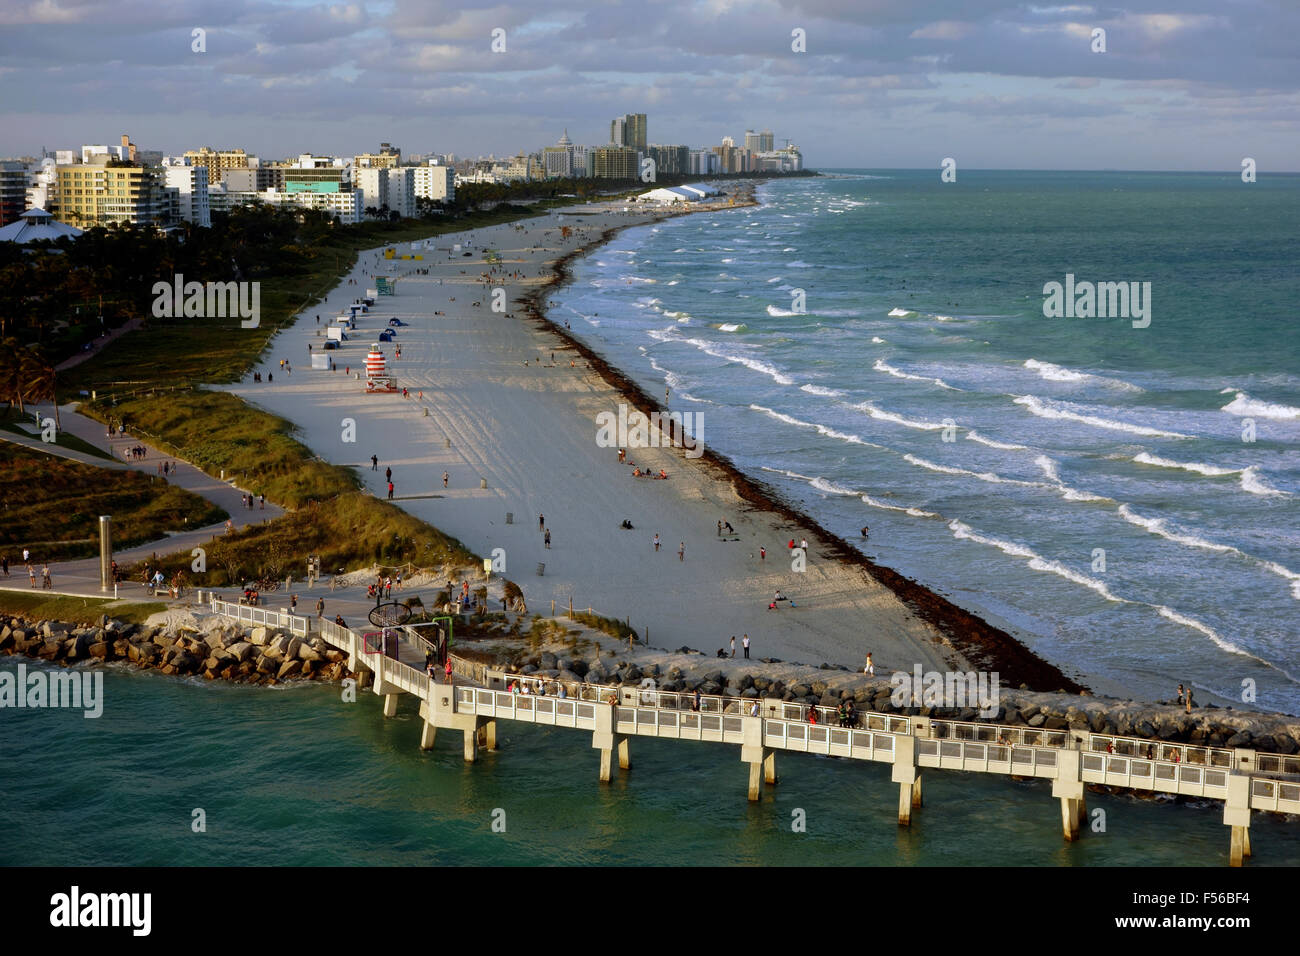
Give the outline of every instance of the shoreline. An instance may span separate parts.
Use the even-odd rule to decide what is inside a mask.
[[[1015,637],[915,581],[876,562],[784,500],[776,491],[741,471],[730,459],[705,445],[701,458],[715,478],[728,482],[736,495],[758,510],[767,511],[812,531],[812,537],[830,552],[832,559],[859,568],[862,573],[884,586],[950,642],[949,646],[975,667],[997,671],[1009,685],[1026,685],[1032,690],[1091,694],[1090,689],[1029,649]],[[638,223],[604,229],[599,239],[565,254],[553,264],[551,280],[521,297],[527,317],[584,358],[607,385],[645,415],[660,409],[624,371],[614,366],[546,314],[545,298],[573,280],[571,264],[611,241],[621,231],[649,223]],[[761,205],[753,199],[734,208]]]

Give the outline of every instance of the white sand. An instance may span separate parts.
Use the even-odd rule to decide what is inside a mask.
[[[352,274],[358,285],[341,284],[277,339],[261,372],[274,374],[274,385],[245,383],[230,390],[302,427],[301,440],[328,461],[357,465],[370,490],[385,496],[384,467],[391,467],[399,506],[456,537],[481,556],[504,548],[508,576],[523,588],[531,612],[573,605],[628,620],[654,647],[696,647],[710,655],[747,631],[754,656],[859,667],[870,650],[879,671],[966,664],[893,595],[858,569],[835,562],[812,545],[806,574],[792,572],[785,542],[807,534],[773,514],[753,512],[698,461],[670,448],[634,450],[629,457],[671,475],[670,481],[635,480],[613,451],[596,445],[596,414],[617,409],[620,397],[561,344],[557,337],[524,319],[516,298],[550,276],[546,265],[575,247],[596,240],[604,228],[650,220],[651,212],[628,215],[595,205],[600,215],[564,218],[576,234],[562,242],[556,220],[545,217],[435,239],[433,246],[471,243],[473,257],[421,249],[424,261],[374,261],[380,250],[364,252]],[[394,297],[382,297],[335,356],[336,372],[311,371],[307,345],[319,350],[335,314],[376,284],[362,272],[402,275]],[[390,369],[412,396],[370,394],[343,369],[364,375],[363,356],[393,315],[410,324],[397,332],[403,356],[394,362],[394,345],[383,345]],[[505,283],[512,317],[490,311],[490,293],[476,279],[488,268],[481,253],[485,245],[498,249],[506,269],[523,271],[525,280]],[[740,542],[721,542],[715,532],[720,517],[736,526]],[[779,587],[799,605],[769,612],[768,600]],[[554,538],[548,551],[537,526],[540,512]],[[348,417],[356,421],[356,444],[341,441]],[[288,358],[294,371],[286,377],[279,359]],[[657,554],[650,543],[657,532],[664,544]],[[378,472],[369,470],[372,453],[380,457]],[[450,472],[449,489],[442,489],[442,471]],[[678,560],[678,542],[685,542],[685,561]],[[401,274],[428,267],[430,276]],[[619,529],[626,517],[636,530]]]

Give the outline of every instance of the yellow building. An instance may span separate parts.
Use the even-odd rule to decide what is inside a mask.
[[[158,171],[152,168],[94,156],[94,163],[57,166],[58,186],[58,219],[82,228],[114,222],[157,223],[164,219],[166,212],[166,199]]]
[[[249,157],[243,149],[223,150],[215,150],[206,146],[198,150],[189,150],[183,154],[191,166],[206,166],[208,170],[208,182],[214,184],[222,181],[222,172],[228,169],[247,168]]]

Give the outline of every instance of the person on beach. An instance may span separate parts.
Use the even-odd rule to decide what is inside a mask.
[[[387,487],[387,496],[389,500],[393,499],[394,495],[394,487],[393,483],[389,480]]]
[[[392,472],[391,467],[387,467],[385,474],[385,481],[391,481],[392,477]]]
[[[265,496],[262,492],[259,496],[259,510],[265,510]]]
[[[320,597],[316,603],[317,618],[322,618],[323,616],[325,604],[324,603],[323,597]]]
[[[685,549],[684,542],[680,542],[678,551],[679,557],[679,561],[684,561],[684,551]]]
[[[747,633],[744,634],[742,639],[743,655],[744,659],[750,659],[750,639]]]
[[[868,676],[874,676],[875,672],[874,665],[871,652],[868,652],[864,668],[864,674]]]
[[[539,531],[545,530],[544,515],[539,513]]]
[[[544,535],[544,544],[546,549],[550,549],[551,543],[551,534],[550,530],[547,530]]]
[[[29,577],[30,587],[34,589],[37,585],[36,572],[34,566],[29,563],[27,567]]]
[[[657,553],[660,549],[660,536],[657,534],[654,535],[653,544],[654,549]]]
[[[0,557],[0,570],[2,570],[5,578],[9,578],[9,561],[7,555]]]
[[[1185,693],[1183,685],[1180,683],[1177,690],[1177,704],[1181,706],[1184,704],[1184,697]]]
[[[371,458],[372,464],[372,471],[377,471],[377,456],[373,454]]]
[[[442,475],[442,479],[443,483],[445,489],[448,488],[449,476],[448,472],[444,471]]]
[[[760,549],[760,560],[765,562],[766,552],[765,547],[761,546]]]
[[[735,655],[736,641],[735,635],[732,635],[730,639],[730,658],[734,659]]]
[[[869,537],[868,536],[869,529],[868,526],[864,525],[861,530],[861,534],[863,538]]]

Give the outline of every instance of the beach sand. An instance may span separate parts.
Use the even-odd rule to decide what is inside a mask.
[[[482,557],[503,548],[507,576],[523,589],[531,613],[578,607],[626,620],[654,647],[694,647],[709,655],[748,633],[753,657],[841,664],[857,669],[872,651],[878,672],[899,669],[969,670],[968,663],[938,630],[843,552],[785,514],[757,507],[737,494],[734,482],[714,463],[685,457],[682,448],[633,449],[628,459],[671,476],[667,481],[634,478],[613,448],[597,447],[597,414],[615,412],[625,399],[563,339],[527,317],[523,295],[544,292],[557,261],[616,229],[661,218],[663,210],[628,213],[607,204],[567,209],[562,220],[546,216],[434,239],[420,261],[379,259],[380,250],[367,250],[343,282],[274,341],[261,368],[264,382],[230,387],[230,391],[299,425],[303,442],[327,461],[357,466],[369,490],[386,496],[385,468],[392,467],[397,505],[457,538]],[[376,284],[366,272],[398,277],[395,296],[381,298],[334,357],[336,371],[311,370],[307,345],[316,351],[339,311]],[[364,356],[393,316],[405,322],[394,343],[382,345],[391,372],[410,394],[364,394]],[[523,276],[493,281],[506,289],[508,315],[491,312],[491,292],[480,280],[488,247],[500,253],[500,268]],[[787,542],[810,539],[806,573],[793,571]],[[719,519],[734,525],[739,541],[724,541],[716,534]],[[767,609],[778,587],[798,605]],[[348,419],[355,420],[355,442],[345,442]],[[472,255],[443,251],[459,241]],[[539,514],[553,538],[545,547]],[[560,225],[572,226],[573,236],[561,239]],[[279,360],[288,358],[293,374],[284,374]]]

